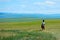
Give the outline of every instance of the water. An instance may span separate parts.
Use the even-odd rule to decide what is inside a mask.
[[[51,19],[56,18],[60,19],[60,14],[20,14],[8,13],[0,13],[0,18],[41,18],[39,19],[44,18],[42,19],[46,18],[44,19],[48,18],[46,19],[50,18],[48,19],[53,18]]]

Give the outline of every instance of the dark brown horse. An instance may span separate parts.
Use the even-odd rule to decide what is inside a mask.
[[[41,24],[42,31],[43,30],[45,30],[45,25]]]

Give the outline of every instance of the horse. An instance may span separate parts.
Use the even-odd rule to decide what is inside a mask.
[[[41,25],[42,30],[45,30],[45,26],[46,25],[42,24]]]

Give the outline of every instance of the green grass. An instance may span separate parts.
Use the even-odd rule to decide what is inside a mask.
[[[57,39],[53,36],[52,35],[52,34],[46,32],[38,31],[33,31],[29,32],[25,31],[13,30],[1,30],[0,33],[1,31],[0,36],[0,40],[55,40]]]
[[[34,21],[38,20],[40,18],[0,18],[0,22],[23,22]]]
[[[31,21],[33,20],[27,21],[19,22],[21,21],[17,22],[19,21],[14,22],[16,21],[12,22],[1,22],[0,25],[0,40],[60,40],[60,19],[47,19],[45,20],[46,24],[45,27],[47,28],[43,31],[41,31],[41,28],[40,28],[42,20],[35,20]],[[21,20],[23,20],[22,18]],[[6,20],[7,20],[7,19],[6,18]],[[26,18],[26,20],[27,20],[27,19]],[[4,20],[3,19],[3,21],[4,21]]]

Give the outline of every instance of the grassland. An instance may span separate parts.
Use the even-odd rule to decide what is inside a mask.
[[[0,25],[0,40],[60,40],[60,19],[47,19],[45,20],[46,24],[45,27],[47,28],[43,31],[42,32],[40,27],[42,20],[40,19],[34,20],[36,19],[28,21],[23,21],[22,22],[20,21],[9,22],[3,20],[5,19],[2,20],[1,18]],[[6,18],[5,20],[7,20]],[[22,20],[24,20],[23,18]],[[25,20],[27,20],[26,18]],[[9,20],[9,19],[8,18],[8,20]]]

